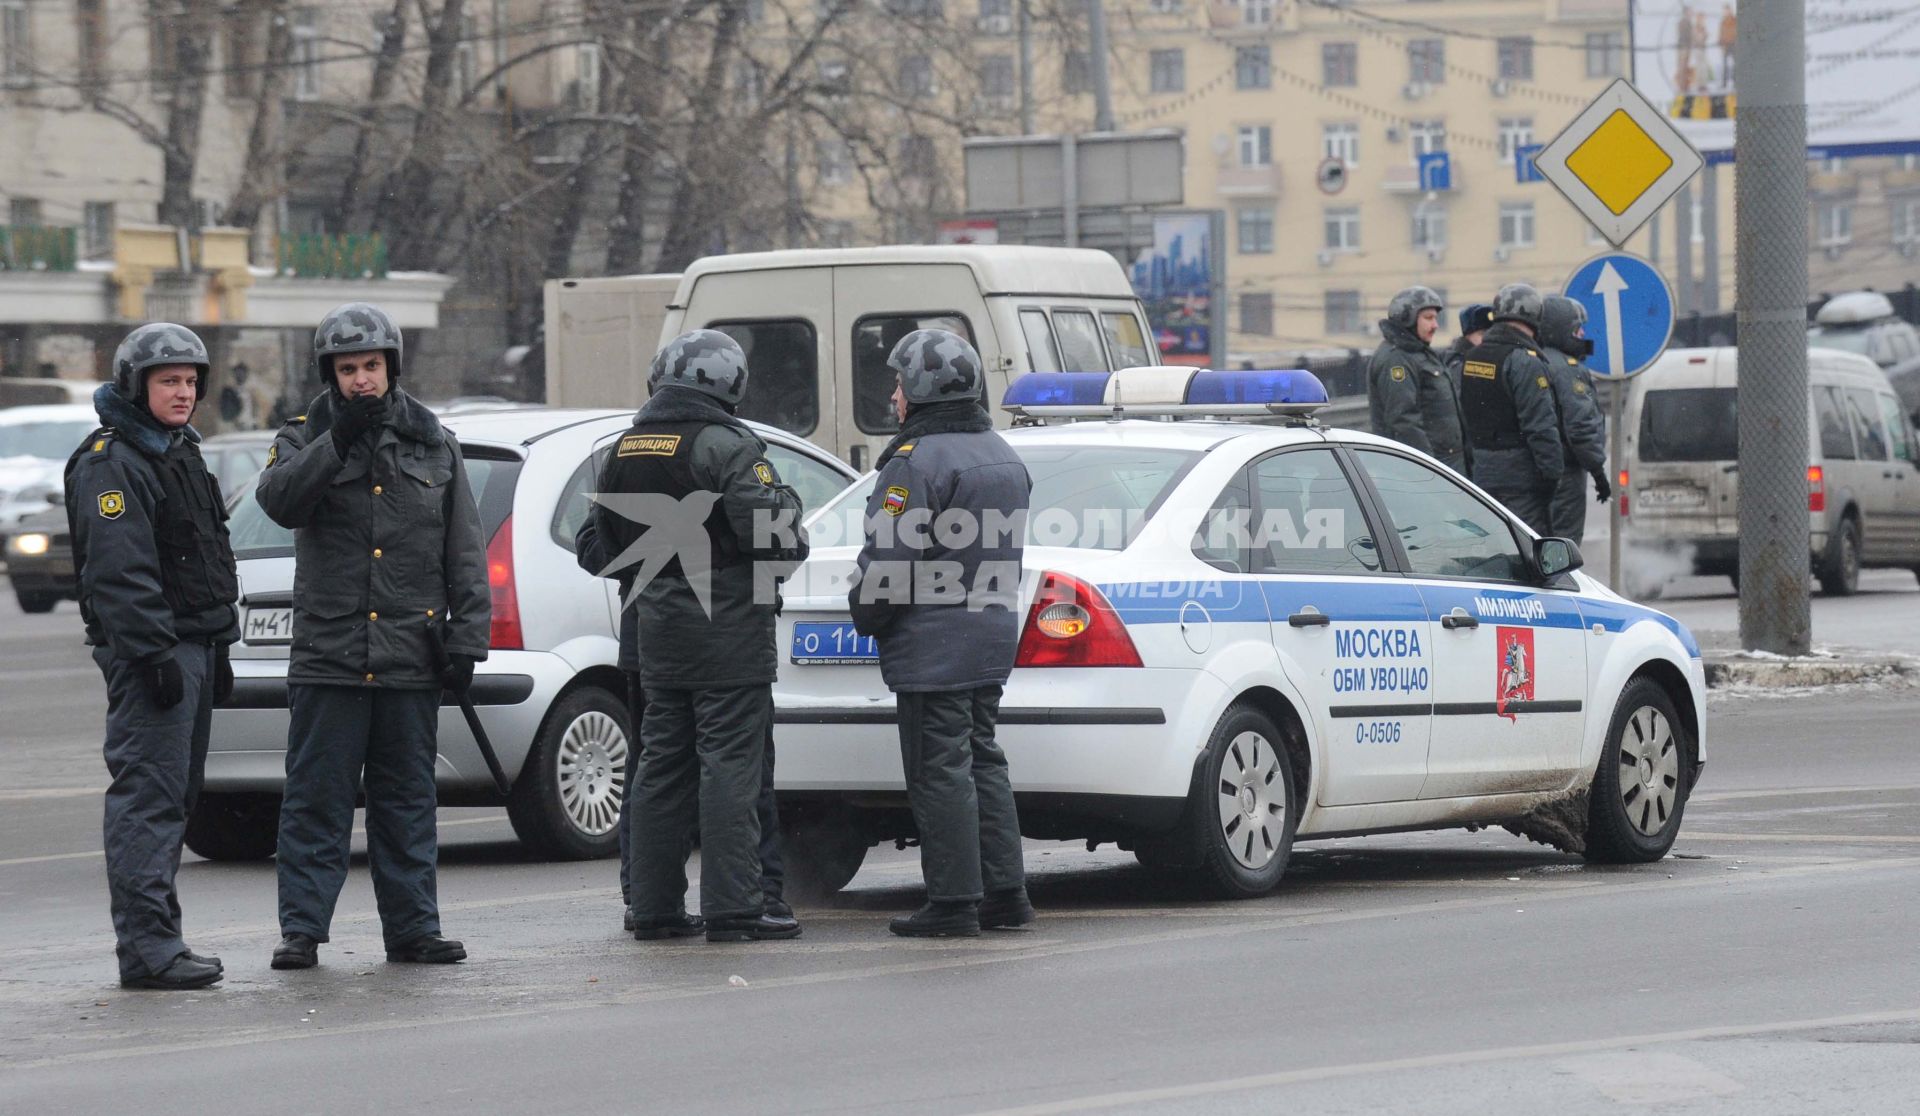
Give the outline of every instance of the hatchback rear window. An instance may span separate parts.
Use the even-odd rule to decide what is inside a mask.
[[[515,482],[521,467],[520,459],[508,456],[477,456],[489,452],[463,448],[466,473],[480,513],[483,540],[490,540],[511,512]],[[293,532],[268,517],[255,498],[254,489],[250,487],[232,497],[229,525],[230,541],[237,560],[289,557],[294,553]]]
[[[1639,435],[1639,457],[1645,462],[1733,461],[1738,458],[1735,388],[1696,388],[1647,391],[1643,401]]]

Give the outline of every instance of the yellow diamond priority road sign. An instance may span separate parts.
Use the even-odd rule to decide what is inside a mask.
[[[1604,91],[1534,158],[1535,167],[1617,248],[1702,168],[1703,158],[1670,122],[1628,81],[1620,78]]]

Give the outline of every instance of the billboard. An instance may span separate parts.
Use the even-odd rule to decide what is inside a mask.
[[[1920,11],[1909,5],[1871,4],[1856,0],[1805,0],[1806,78],[1809,147],[1817,154],[1885,154],[1920,150],[1920,86],[1914,82],[1920,61]],[[1633,0],[1634,83],[1702,153],[1725,153],[1733,150],[1738,78],[1735,50],[1740,15],[1737,0]]]
[[[1212,362],[1216,332],[1225,326],[1218,318],[1215,233],[1218,215],[1203,212],[1156,214],[1153,219],[1153,246],[1138,253],[1131,270],[1132,287],[1145,304],[1162,363],[1207,366]]]

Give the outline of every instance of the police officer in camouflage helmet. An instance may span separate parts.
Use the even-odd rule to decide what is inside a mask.
[[[347,873],[355,803],[364,785],[368,855],[388,961],[443,964],[465,959],[463,944],[442,937],[437,901],[436,740],[442,690],[464,693],[488,651],[491,610],[481,523],[459,444],[429,409],[399,387],[404,354],[401,332],[380,308],[353,302],[328,313],[314,334],[312,352],[323,391],[279,433],[255,488],[268,517],[293,530],[295,542],[293,641],[288,671],[290,722],[277,855],[281,942],[271,957],[275,970],[315,966]],[[444,670],[435,648],[448,652]]]
[[[887,362],[899,377],[892,403],[903,426],[877,460],[878,477],[866,509],[866,539],[848,601],[859,633],[877,637],[883,681],[894,692],[908,798],[921,843],[921,862],[928,902],[913,914],[890,920],[892,933],[916,937],[975,936],[984,928],[1019,926],[1036,917],[1026,893],[1017,814],[1004,753],[994,738],[1001,693],[1014,662],[1019,635],[1018,590],[1031,481],[1024,464],[993,428],[983,400],[984,364],[970,343],[952,332],[928,329],[910,333],[896,344]]]
[[[1550,535],[1549,503],[1564,467],[1564,446],[1548,368],[1535,338],[1542,322],[1543,300],[1537,289],[1525,284],[1510,284],[1498,290],[1492,308],[1493,322],[1478,345],[1465,355],[1462,370],[1462,402],[1473,451],[1473,480],[1503,503],[1540,536]]]
[[[786,910],[769,905],[762,887],[759,813],[777,660],[774,638],[777,581],[807,555],[798,494],[779,479],[760,437],[735,414],[750,382],[745,354],[727,334],[702,328],[674,339],[656,355],[649,379],[650,396],[602,469],[594,516],[599,544],[615,559],[602,573],[631,582],[623,607],[637,609],[638,669],[645,702],[629,817],[633,934],[639,941],[705,935],[710,942],[795,938],[802,929]],[[685,911],[687,839],[697,815],[701,846],[701,916]]]
[[[209,355],[199,336],[179,325],[160,323],[139,327],[126,337],[115,354],[113,381],[98,388],[93,399],[102,423],[71,456],[65,470],[66,505],[87,640],[107,686],[105,758],[112,780],[105,797],[104,850],[121,983],[127,987],[178,990],[206,987],[223,976],[219,958],[196,955],[184,944],[176,877],[184,838],[202,781],[213,706],[229,697],[234,682],[227,647],[237,639],[237,578],[218,481],[205,469],[191,416],[208,389]]]
[[[1550,535],[1582,542],[1587,514],[1586,487],[1588,477],[1592,477],[1598,502],[1606,503],[1613,495],[1606,466],[1606,426],[1595,395],[1593,378],[1583,363],[1592,350],[1592,342],[1582,334],[1587,312],[1578,301],[1558,294],[1545,297],[1540,335],[1542,355],[1548,365],[1567,461],[1549,505]]]
[[[1457,386],[1440,355],[1431,347],[1443,308],[1439,295],[1429,287],[1416,285],[1398,292],[1390,302],[1387,315],[1379,324],[1383,340],[1369,360],[1366,372],[1372,430],[1430,454],[1457,471],[1466,471],[1466,438]]]

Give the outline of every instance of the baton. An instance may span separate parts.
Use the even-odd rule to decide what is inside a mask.
[[[469,693],[457,694],[457,702],[482,757],[500,794],[504,796],[511,793],[511,785],[477,713]],[[429,621],[427,632],[436,674],[443,674],[451,665],[451,659],[446,649],[440,625]]]

